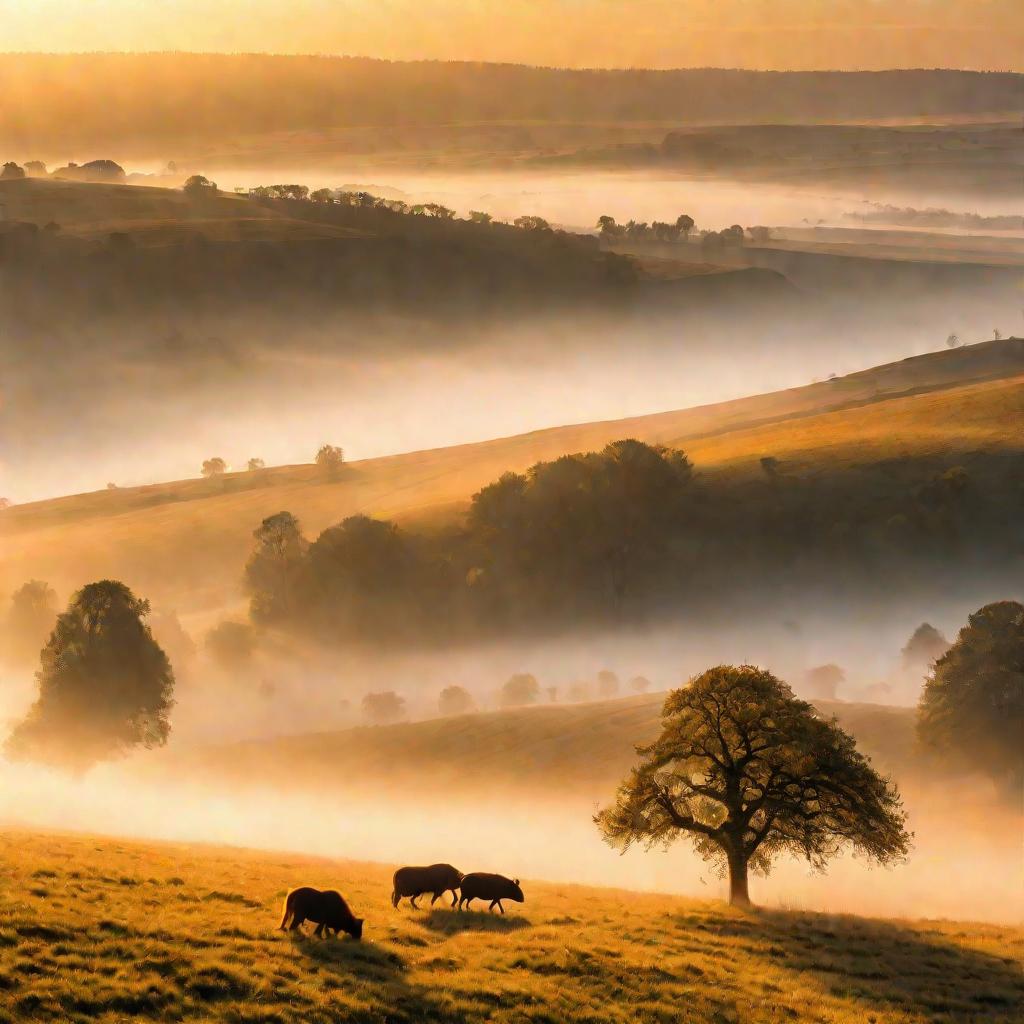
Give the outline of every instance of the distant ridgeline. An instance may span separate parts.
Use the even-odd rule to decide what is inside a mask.
[[[568,70],[500,64],[425,61],[400,63],[359,58],[161,53],[56,55],[6,54],[0,57],[0,140],[15,158],[74,151],[84,145],[129,143],[135,155],[173,156],[161,148],[223,139],[227,136],[363,125],[447,124],[465,122],[605,122],[670,121],[678,124],[795,122],[1013,112],[1024,109],[1024,75],[935,70],[867,72],[766,72],[712,69],[669,70]]]
[[[1024,543],[1017,520],[1024,491],[1024,450],[971,458],[970,469],[925,459],[890,459],[875,466],[789,477],[775,459],[763,458],[761,478],[697,474],[683,452],[623,439],[594,452],[538,463],[525,474],[507,473],[475,494],[464,523],[428,533],[409,533],[390,523],[357,514],[307,541],[296,518],[286,511],[267,518],[257,530],[246,574],[253,622],[317,636],[328,642],[431,644],[519,631],[544,632],[654,619],[666,615],[735,613],[821,585],[834,594],[865,597],[893,590],[918,598],[955,584],[963,575],[1022,562]]]

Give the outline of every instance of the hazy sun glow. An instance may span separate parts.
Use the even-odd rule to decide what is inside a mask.
[[[938,67],[1019,70],[1024,49],[1024,7],[1016,0],[515,0],[293,0],[292,4],[251,0],[0,0],[1,46],[8,51],[178,50],[352,54],[394,59],[484,60],[572,66],[644,66],[648,67],[715,66],[778,69]]]

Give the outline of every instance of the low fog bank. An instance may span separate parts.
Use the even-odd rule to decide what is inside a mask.
[[[1015,303],[977,292],[926,290],[903,301],[857,296],[827,301],[794,293],[792,298],[763,305],[738,278],[717,300],[717,308],[640,309],[628,316],[581,310],[577,315],[468,327],[326,318],[257,321],[244,314],[188,324],[138,323],[87,329],[65,355],[22,353],[14,365],[0,417],[0,496],[19,503],[70,493],[196,477],[203,460],[216,455],[238,470],[253,456],[270,465],[308,463],[323,442],[341,444],[350,460],[490,439],[568,423],[606,420],[688,407],[791,387],[944,348],[950,333],[967,342],[990,338],[995,324],[1011,335],[1020,315]],[[100,345],[108,357],[97,362],[85,356]]]
[[[222,188],[251,188],[274,181],[293,181],[316,187],[360,189],[413,203],[438,202],[455,209],[462,216],[475,209],[512,222],[518,216],[540,216],[554,224],[581,231],[593,230],[599,216],[610,215],[621,221],[673,221],[682,211],[693,215],[702,228],[720,230],[734,223],[776,225],[843,224],[849,212],[873,204],[902,207],[945,205],[954,210],[985,215],[1022,215],[1024,208],[1005,193],[985,193],[941,186],[925,180],[911,186],[869,180],[866,176],[843,182],[822,177],[819,181],[730,180],[728,168],[702,175],[682,171],[664,172],[587,169],[546,172],[520,168],[513,172],[421,171],[363,164],[347,178],[338,170],[307,165],[294,168],[210,167]]]
[[[538,809],[531,801],[460,804],[439,793],[420,793],[403,798],[375,796],[371,784],[359,796],[315,797],[301,794],[224,788],[215,782],[197,783],[139,781],[132,762],[100,768],[78,781],[42,769],[0,764],[0,820],[4,823],[155,839],[197,841],[399,864],[451,861],[464,870],[493,870],[521,877],[683,894],[701,898],[726,898],[726,884],[682,844],[669,851],[615,853],[601,842],[589,818],[596,807],[577,801]],[[1024,912],[1024,882],[1019,847],[1024,821],[967,786],[908,794],[909,825],[917,835],[909,863],[892,869],[871,869],[848,856],[832,864],[827,874],[818,876],[796,861],[780,863],[769,879],[752,879],[752,898],[763,906],[880,916],[939,917],[1017,923]]]
[[[156,839],[199,841],[400,864],[450,860],[464,870],[493,870],[531,878],[677,893],[703,898],[726,896],[726,886],[683,843],[667,853],[634,851],[622,857],[602,844],[590,819],[599,804],[611,801],[616,781],[601,771],[609,752],[596,737],[592,754],[578,748],[573,764],[594,765],[582,785],[572,772],[544,774],[534,766],[550,755],[550,735],[507,740],[508,768],[500,779],[481,772],[449,784],[428,759],[419,773],[394,768],[353,770],[350,762],[321,761],[315,785],[293,773],[273,739],[292,735],[292,750],[307,746],[297,735],[361,725],[360,697],[371,690],[395,689],[406,698],[409,719],[436,718],[438,692],[447,685],[465,685],[483,710],[497,706],[499,685],[513,672],[533,672],[542,686],[558,686],[558,707],[570,706],[573,681],[592,686],[598,671],[615,672],[626,695],[632,678],[642,674],[652,683],[645,701],[657,706],[659,694],[713,663],[748,661],[769,667],[806,697],[816,697],[807,670],[827,662],[844,670],[836,698],[913,704],[925,670],[905,665],[900,652],[917,625],[927,619],[950,639],[979,601],[999,596],[967,586],[949,590],[957,596],[897,609],[808,600],[801,608],[754,617],[740,612],[730,624],[679,623],[669,627],[444,652],[337,657],[327,662],[310,653],[225,674],[200,658],[180,674],[170,747],[98,766],[77,779],[46,768],[0,761],[0,822]],[[934,774],[907,754],[887,758],[884,750],[875,763],[900,783],[916,839],[909,863],[890,870],[872,869],[847,856],[818,876],[796,861],[782,863],[768,880],[752,879],[753,899],[766,906],[873,915],[1017,921],[1024,912],[1020,843],[1024,822],[1018,809],[998,803],[991,782]],[[34,696],[31,680],[24,674],[6,678],[0,711],[4,734]],[[238,760],[231,779],[232,739],[265,738],[264,769],[248,774],[246,761]],[[455,745],[472,733],[472,716],[439,722]],[[890,740],[876,735],[859,740],[865,748],[883,749]],[[525,756],[532,768],[516,779],[516,766]],[[612,716],[631,701],[602,705]],[[907,744],[909,710],[897,742]],[[429,757],[422,748],[410,748],[409,757]],[[205,758],[216,747],[218,762]]]

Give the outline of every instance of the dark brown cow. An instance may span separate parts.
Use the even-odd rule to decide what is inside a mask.
[[[496,905],[502,914],[504,910],[500,900],[507,899],[521,903],[526,902],[518,879],[513,880],[497,874],[483,873],[470,873],[463,877],[461,885],[461,895],[457,905],[460,911],[465,903],[468,910],[473,899],[479,898],[491,900],[489,909],[492,913]]]
[[[453,895],[451,906],[455,906],[457,899],[456,892],[463,878],[463,874],[449,864],[444,863],[421,867],[412,866],[399,868],[394,874],[392,900],[393,906],[397,907],[402,898],[408,897],[413,908],[418,909],[416,899],[427,892],[432,893],[431,906],[447,891],[451,891]]]
[[[325,929],[337,936],[339,931],[344,931],[357,941],[362,937],[363,919],[355,918],[343,897],[335,890],[322,891],[309,887],[299,887],[289,892],[285,900],[283,915],[279,926],[279,930],[298,930],[307,919],[316,923],[315,936],[322,937]]]

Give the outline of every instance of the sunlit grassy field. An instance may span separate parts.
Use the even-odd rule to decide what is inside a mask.
[[[147,844],[90,836],[48,835],[8,831],[0,835],[0,1021],[119,1021],[134,1019],[252,1022],[626,1022],[918,1022],[1017,1021],[1024,1010],[1024,931],[1018,928],[949,922],[888,921],[801,913],[732,910],[722,904],[524,880],[525,905],[509,905],[506,917],[443,908],[393,911],[389,901],[391,866],[334,862],[230,849]],[[298,938],[276,931],[285,891],[298,883],[339,888],[365,922],[364,941]]]

